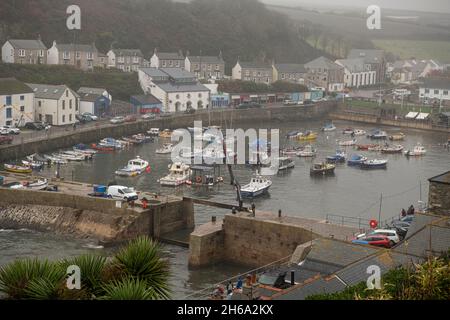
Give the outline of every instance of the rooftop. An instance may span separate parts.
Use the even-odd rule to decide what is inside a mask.
[[[437,176],[433,177],[428,180],[431,182],[435,182],[445,184],[449,184],[450,186],[450,171],[448,171],[444,173]]]
[[[59,50],[64,51],[68,51],[68,52],[72,51],[87,52],[98,52],[97,48],[92,44],[88,45],[84,44],[58,44],[57,42],[56,46]]]
[[[373,49],[352,49],[348,55],[347,59],[360,58],[364,58],[365,63],[381,63],[384,58],[384,52],[383,50]]]
[[[272,68],[270,64],[258,62],[240,61],[238,61],[239,65],[243,68],[258,69],[270,69]]]
[[[0,78],[0,95],[9,95],[16,94],[29,93],[33,93],[32,89],[24,83],[14,78]]]
[[[115,53],[116,55],[121,56],[134,56],[143,57],[143,55],[140,49],[112,49],[111,51]]]
[[[155,52],[156,56],[160,59],[167,60],[183,60],[186,58],[179,52]]]
[[[351,59],[340,59],[335,62],[343,66],[352,72],[358,72],[365,71],[365,66],[364,59],[362,58],[355,58]]]
[[[275,64],[275,68],[279,71],[277,72],[288,73],[304,73],[306,72],[305,68],[303,64],[291,64],[285,63],[287,64]]]
[[[133,99],[138,102],[142,104],[161,104],[161,101],[154,96],[150,94],[145,94],[147,95],[137,95],[130,97]]]
[[[450,79],[446,78],[425,78],[424,81],[423,85],[420,86],[424,88],[435,89],[449,89],[450,91]]]
[[[59,100],[66,90],[70,90],[74,95],[78,97],[78,95],[72,90],[65,85],[55,85],[39,84],[35,84],[27,83],[26,85],[30,87],[35,94],[36,99],[37,98],[44,99]]]
[[[217,56],[188,56],[188,58],[191,62],[200,63],[220,64],[223,64],[224,62],[224,61],[221,57]]]
[[[47,50],[47,48],[42,41],[38,39],[36,40],[15,39],[14,39],[9,39],[8,41],[14,48],[19,49],[34,49]]]
[[[305,64],[305,67],[308,68],[321,68],[331,70],[335,70],[342,69],[342,66],[339,65],[329,59],[325,57],[321,56]]]

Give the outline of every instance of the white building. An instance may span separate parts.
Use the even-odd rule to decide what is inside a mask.
[[[450,100],[450,79],[444,78],[424,78],[424,83],[420,85],[419,97],[424,100]]]
[[[163,105],[163,112],[175,112],[184,111],[188,109],[202,109],[208,107],[210,102],[210,90],[199,82],[194,74],[180,68],[141,68],[139,71],[139,80],[141,87],[145,93],[151,94],[161,101]]]
[[[353,87],[368,86],[376,84],[376,71],[371,69],[371,64],[365,63],[363,58],[355,58],[353,59],[341,59],[334,61],[340,66],[344,67],[344,80],[345,86],[349,88]]]
[[[27,85],[13,78],[0,78],[0,126],[8,125],[13,126],[21,127],[25,125],[25,123],[34,121],[34,93]]]
[[[35,120],[41,122],[45,122],[51,125],[58,126],[72,124],[76,122],[76,116],[79,112],[78,100],[79,96],[72,90],[65,85],[26,84],[33,90],[35,97],[34,102]]]
[[[5,63],[28,64],[47,64],[47,49],[43,42],[40,39],[34,40],[11,39],[6,41],[2,48],[2,61]]]
[[[159,52],[156,48],[153,55],[150,60],[150,67],[155,68],[184,68],[185,66],[185,58],[181,50],[177,52]]]
[[[144,59],[141,50],[137,49],[112,49],[107,53],[108,59],[108,68],[116,68],[121,70],[125,72],[137,72],[140,67],[143,67],[143,61]]]

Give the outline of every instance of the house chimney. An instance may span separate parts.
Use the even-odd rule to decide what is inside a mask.
[[[219,57],[222,61],[223,60],[223,56],[222,51],[221,49],[219,53]]]
[[[178,52],[180,56],[183,56],[183,53],[181,49],[179,49]]]

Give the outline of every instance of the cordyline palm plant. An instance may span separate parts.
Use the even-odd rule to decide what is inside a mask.
[[[40,261],[36,259],[18,260],[0,268],[0,293],[11,299],[111,299],[143,300],[156,299],[167,299],[171,296],[168,284],[169,278],[169,267],[167,262],[161,258],[161,249],[158,244],[147,237],[139,237],[124,247],[109,261],[104,257],[93,255],[84,255],[70,259],[65,259],[59,262]],[[80,269],[82,290],[70,290],[66,287],[67,267],[71,265],[77,265]]]

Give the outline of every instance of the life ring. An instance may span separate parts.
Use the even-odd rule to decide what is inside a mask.
[[[197,176],[195,181],[197,182],[195,183],[202,183],[202,177],[201,176]]]

